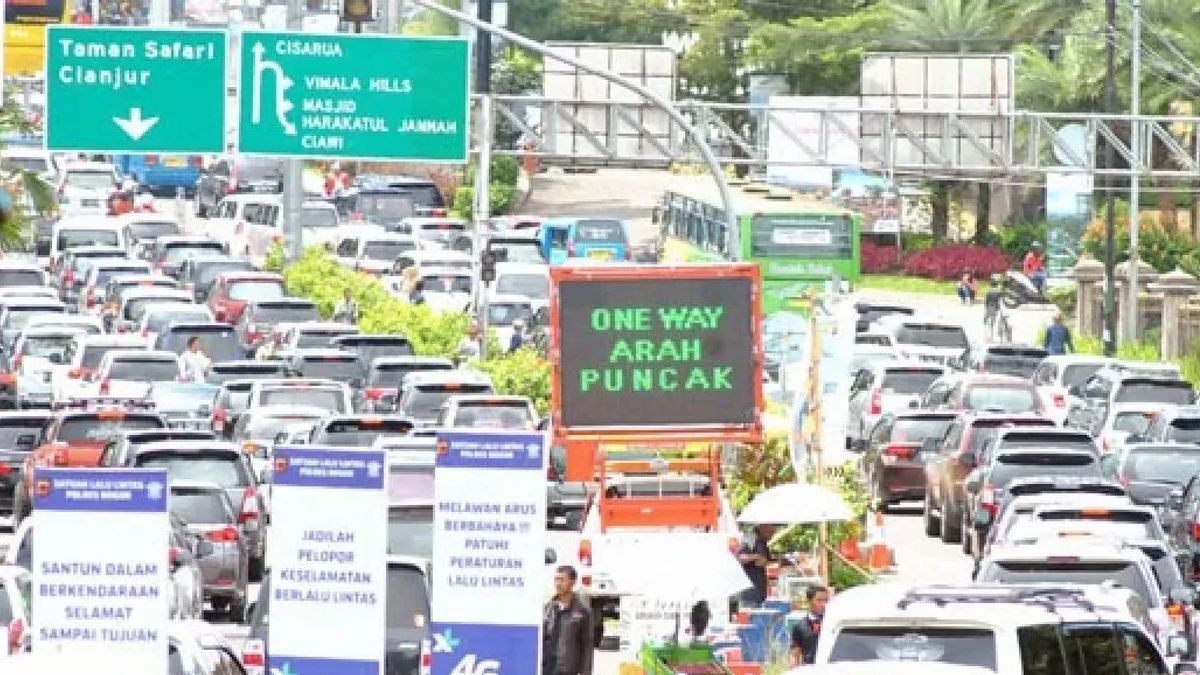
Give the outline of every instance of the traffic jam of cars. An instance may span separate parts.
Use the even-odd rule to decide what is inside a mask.
[[[974,327],[919,307],[867,301],[857,303],[856,342],[851,362],[847,445],[861,467],[872,505],[884,512],[904,501],[919,502],[923,535],[959,548],[971,560],[971,579],[946,579],[946,585],[892,583],[887,598],[876,585],[836,595],[826,611],[817,662],[873,660],[888,650],[907,650],[911,660],[934,660],[1004,672],[1091,672],[1127,664],[1171,664],[1180,671],[1193,669],[1200,617],[1193,583],[1200,578],[1200,414],[1193,388],[1173,364],[1130,361],[1076,353],[1050,354],[1041,347],[973,339]],[[1060,643],[1079,655],[1056,651]]]

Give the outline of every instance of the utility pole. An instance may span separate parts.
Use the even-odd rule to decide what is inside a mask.
[[[1140,114],[1141,0],[1132,0],[1131,7],[1131,107],[1132,115],[1130,139],[1133,161],[1130,173],[1129,229],[1130,233],[1128,288],[1129,298],[1128,302],[1129,316],[1125,318],[1125,335],[1130,340],[1138,340],[1139,292],[1138,278],[1140,222],[1139,224],[1140,175],[1142,156],[1140,122],[1138,118]]]
[[[285,173],[283,203],[284,208],[283,231],[285,256],[289,263],[298,260],[303,253],[303,239],[300,221],[304,198],[303,177],[303,159],[290,158],[285,161]],[[302,0],[287,0],[287,26],[289,31],[303,32],[303,17],[306,11]]]
[[[1104,323],[1103,338],[1105,356],[1114,356],[1116,352],[1117,329],[1115,299],[1115,203],[1113,191],[1114,183],[1110,175],[1106,174],[1103,180],[1106,206]],[[1104,109],[1109,112],[1115,112],[1115,84],[1116,0],[1106,0],[1106,23],[1105,34],[1107,39],[1106,58],[1106,73],[1104,91]],[[1114,147],[1106,138],[1104,150],[1104,167],[1111,170],[1115,163]]]
[[[480,350],[480,359],[486,358],[488,321],[487,302],[488,296],[482,276],[482,253],[485,247],[484,234],[490,215],[490,163],[492,156],[492,104],[490,74],[492,57],[491,50],[491,32],[477,27],[475,44],[476,68],[476,91],[480,99],[480,118],[478,122],[481,130],[476,172],[474,218],[473,257],[475,308],[482,334]],[[490,24],[492,20],[492,0],[478,0],[477,17],[481,23]]]

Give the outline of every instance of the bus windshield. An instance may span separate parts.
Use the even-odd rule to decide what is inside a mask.
[[[853,248],[851,238],[851,221],[849,217],[832,216],[823,214],[759,216],[753,219],[751,227],[751,255],[757,257],[799,257],[817,259],[834,259],[851,257]]]

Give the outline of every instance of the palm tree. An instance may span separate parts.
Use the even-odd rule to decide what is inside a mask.
[[[53,188],[36,173],[19,169],[0,169],[0,189],[8,193],[0,198],[7,197],[12,201],[11,206],[0,220],[0,245],[11,248],[31,245],[34,237],[33,226],[35,220],[48,217],[57,210],[58,204]],[[0,106],[0,135],[30,135],[37,131],[25,112],[20,107],[9,91],[5,91],[3,102]]]

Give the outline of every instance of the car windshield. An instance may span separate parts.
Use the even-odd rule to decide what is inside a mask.
[[[180,368],[177,360],[149,359],[123,359],[113,362],[107,373],[108,378],[118,380],[126,380],[146,382],[168,382],[176,380],[180,375]]]
[[[1122,469],[1123,475],[1131,480],[1183,484],[1189,477],[1200,473],[1200,450],[1182,449],[1137,449],[1131,453]]]
[[[410,556],[427,559],[432,558],[433,548],[433,511],[431,506],[398,507],[394,506],[389,509],[388,520],[388,554]]]
[[[50,171],[50,164],[48,159],[40,157],[21,157],[9,156],[0,158],[0,166],[9,171],[20,171],[36,173],[45,173]]]
[[[372,194],[366,195],[360,194],[357,199],[358,205],[358,211],[362,213],[365,220],[374,222],[387,221],[394,221],[413,216],[414,211],[413,206],[413,197],[399,194]]]
[[[967,395],[966,408],[973,410],[983,410],[1006,413],[1036,412],[1038,408],[1038,400],[1036,394],[1031,388],[1006,386],[1001,387],[987,386],[971,386]]]
[[[26,308],[12,308],[7,312],[3,327],[5,330],[14,329],[21,329],[27,324],[32,317],[41,314],[59,314],[64,313],[61,308],[47,307],[30,307]]]
[[[15,449],[32,450],[45,424],[43,419],[0,419],[0,449]]]
[[[280,304],[276,305],[260,305],[255,307],[252,314],[253,319],[248,319],[249,323],[274,325],[280,323],[314,321],[320,320],[320,316],[315,306],[310,304]]]
[[[130,298],[125,302],[124,316],[128,319],[134,320],[140,318],[146,306],[152,304],[173,304],[192,305],[193,303],[188,299],[180,297],[152,296]]]
[[[886,370],[884,374],[881,385],[882,392],[886,394],[920,394],[925,392],[933,382],[943,374],[943,370],[937,369],[922,370],[915,369]]]
[[[115,230],[107,229],[70,229],[60,231],[58,235],[58,249],[62,251],[74,248],[88,246],[116,246],[120,243],[118,234]]]
[[[283,298],[285,294],[281,282],[273,280],[257,280],[255,281],[239,281],[230,283],[228,293],[230,299],[240,301],[274,300]]]
[[[1128,411],[1117,413],[1114,418],[1112,426],[1115,431],[1127,432],[1131,434],[1140,435],[1145,433],[1149,428],[1154,419],[1154,415],[1149,412]]]
[[[211,284],[220,273],[228,271],[240,271],[252,269],[248,261],[230,259],[229,261],[210,262],[206,262],[198,267],[193,276],[195,284],[199,287],[205,287]]]
[[[953,421],[953,418],[902,418],[896,420],[892,427],[890,441],[895,443],[912,442],[918,443],[930,438],[936,438],[940,439]]]
[[[907,625],[903,626],[845,626],[837,633],[829,658],[830,662],[888,661],[909,661],[932,662],[979,667],[996,670],[997,651],[995,633],[987,629],[956,627],[943,628],[930,626]]]
[[[148,311],[142,316],[148,326],[164,327],[171,323],[206,323],[211,322],[213,318],[211,312],[205,308],[184,304],[180,304],[171,309],[156,310],[152,312]]]
[[[1068,388],[1076,386],[1082,385],[1096,372],[1103,366],[1097,362],[1096,364],[1077,364],[1065,366],[1061,377],[1063,386]]]
[[[959,348],[965,350],[969,345],[965,332],[961,327],[929,325],[903,324],[896,332],[896,339],[898,343],[922,347],[949,348]]]
[[[195,481],[213,484],[226,489],[250,486],[250,476],[235,454],[222,452],[217,453],[200,451],[183,453],[154,451],[140,454],[136,457],[135,466],[142,468],[158,468],[165,469],[169,479],[173,481]]]
[[[356,354],[361,361],[369,364],[382,357],[399,356],[410,356],[414,354],[411,344],[405,339],[393,341],[377,341],[354,343],[340,343],[339,347]]]
[[[529,304],[522,303],[488,303],[488,324],[495,326],[511,326],[515,321],[520,320],[529,323],[532,319],[532,310]]]
[[[1161,603],[1152,601],[1157,595],[1157,590],[1151,591],[1146,579],[1135,563],[1126,561],[1088,561],[1072,559],[1069,553],[1063,555],[1064,560],[1002,561],[984,567],[978,581],[1011,584],[1047,583],[1062,583],[1092,585],[1111,583],[1130,589],[1155,607]]]
[[[451,388],[443,386],[431,385],[420,386],[413,390],[404,407],[404,413],[419,419],[433,419],[437,417],[443,405],[450,396],[460,394],[476,394],[491,393],[491,387],[486,385],[462,384]]]
[[[621,223],[614,220],[581,220],[576,223],[575,230],[575,241],[580,243],[625,244],[625,233]]]
[[[206,406],[211,410],[218,392],[218,388],[210,385],[179,384],[177,385],[157,386],[152,389],[151,396],[157,410],[180,411],[198,411],[201,406]]]
[[[486,248],[497,251],[497,262],[503,262],[533,264],[545,264],[546,260],[542,253],[542,250],[538,242],[508,242],[490,242]]]
[[[301,331],[298,336],[295,343],[298,348],[313,348],[328,347],[333,338],[339,335],[353,334],[353,330],[347,329],[339,332],[321,331]]]
[[[102,418],[98,415],[90,415],[74,416],[63,421],[56,435],[56,441],[106,441],[115,438],[124,431],[135,430],[147,430],[164,428],[161,419],[151,415],[118,415],[113,419]]]
[[[549,291],[550,285],[548,276],[543,274],[501,274],[496,281],[495,292],[502,294],[509,294],[525,296],[535,300],[543,300],[549,297]]]
[[[138,266],[106,267],[96,271],[95,288],[105,288],[111,279],[118,276],[149,273],[150,269],[148,265],[136,265]]]
[[[367,241],[363,248],[362,257],[371,260],[392,262],[402,254],[416,249],[415,243],[408,241]]]
[[[470,293],[471,289],[471,279],[469,276],[449,275],[431,275],[422,277],[425,292],[438,293]]]
[[[95,190],[106,190],[116,187],[115,174],[111,171],[90,171],[70,170],[65,173],[64,182],[68,187]]]
[[[79,367],[84,369],[93,370],[98,368],[105,355],[111,351],[131,348],[127,345],[96,345],[85,347],[80,358]]]
[[[386,588],[386,626],[389,631],[398,630],[425,629],[429,618],[430,604],[426,578],[420,571],[406,566],[389,566],[387,573]]]
[[[134,240],[155,239],[161,237],[181,235],[182,231],[178,223],[169,221],[153,222],[144,222],[131,223],[128,227],[129,236]]]
[[[246,436],[251,439],[266,440],[272,440],[281,433],[290,435],[310,430],[319,422],[321,418],[301,415],[278,415],[280,416],[261,417],[254,419],[247,425]]]
[[[340,389],[312,387],[282,387],[271,389],[263,389],[259,398],[259,405],[266,406],[280,405],[299,406],[311,406],[341,413],[348,412],[345,408],[345,396]]]
[[[177,353],[181,353],[187,349],[188,342],[194,337],[199,340],[201,350],[211,361],[224,361],[241,359],[245,357],[245,352],[241,348],[236,339],[236,333],[232,327],[226,326],[217,329],[180,329],[172,328],[168,331],[170,335],[169,349]]]
[[[527,429],[531,427],[533,422],[529,415],[527,406],[522,402],[461,402],[458,406],[455,416],[451,423],[457,427],[516,429]]]
[[[1024,378],[1031,377],[1045,357],[1045,352],[1038,350],[1019,351],[1007,349],[1002,352],[992,351],[984,359],[984,368],[990,373],[1009,375]]]
[[[1126,382],[1121,385],[1116,394],[1115,403],[1161,403],[1179,405],[1190,405],[1194,399],[1194,393],[1191,385],[1184,382],[1175,383],[1167,382],[1156,383],[1146,382]]]
[[[281,161],[272,159],[254,159],[242,157],[238,159],[235,167],[239,181],[258,181],[279,179],[282,174]]]
[[[189,243],[185,245],[172,246],[166,249],[163,254],[163,260],[176,262],[184,260],[209,256],[215,253],[222,253],[223,249],[222,245],[216,241],[211,243]]]
[[[65,362],[65,357],[68,350],[73,344],[76,338],[68,336],[35,336],[26,339],[21,353],[27,357],[50,359],[55,355]]]
[[[375,419],[377,420],[357,420],[335,421],[327,424],[320,434],[317,442],[328,445],[351,447],[370,447],[379,436],[402,435],[409,433],[413,427],[408,421]]]
[[[403,382],[404,377],[410,373],[452,369],[452,365],[445,363],[429,363],[425,364],[385,364],[372,370],[369,385],[376,387],[385,387],[398,388]]]
[[[5,269],[0,271],[0,287],[27,286],[41,286],[43,283],[43,276],[40,271],[29,269]]]
[[[1049,476],[1070,476],[1090,478],[1101,478],[1100,466],[1094,456],[1077,453],[1021,453],[1013,455],[1000,455],[989,472],[988,481],[993,487],[1004,488],[1013,480],[1020,477]]]
[[[336,209],[304,207],[300,212],[299,221],[301,227],[305,228],[319,229],[336,227],[339,221]]]
[[[357,358],[341,359],[321,358],[304,359],[297,369],[301,377],[317,379],[325,379],[348,382],[363,376],[363,369]]]
[[[209,525],[214,524],[226,524],[231,521],[231,517],[226,506],[224,494],[211,491],[202,491],[179,488],[173,488],[171,492],[171,499],[170,504],[171,512],[189,524]]]

